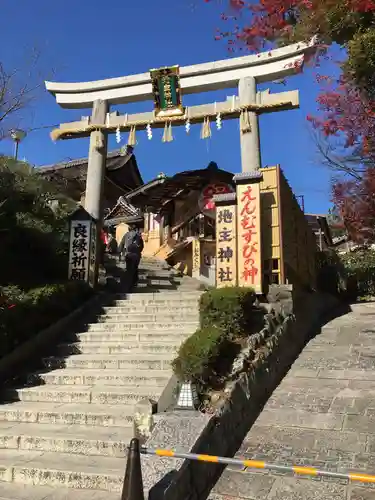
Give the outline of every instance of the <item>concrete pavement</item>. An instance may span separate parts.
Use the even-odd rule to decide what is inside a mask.
[[[351,312],[330,322],[322,329],[322,333],[310,341],[267,404],[239,450],[237,456],[288,465],[308,465],[339,472],[352,470],[375,474],[375,303],[354,305]],[[211,495],[210,500],[375,500],[375,485],[349,484],[345,481],[321,478],[300,478],[263,471],[256,472],[227,467]]]

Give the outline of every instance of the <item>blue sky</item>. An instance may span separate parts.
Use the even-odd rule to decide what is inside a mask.
[[[30,2],[26,0],[2,0],[0,34],[1,60],[8,67],[22,66],[35,46],[41,53],[40,69],[43,77],[50,79],[52,70],[56,73],[52,79],[59,81],[85,81],[120,76],[147,71],[151,68],[174,64],[185,65],[229,58],[225,43],[214,41],[215,30],[218,25],[223,1],[205,5],[204,0],[114,0],[105,2],[101,0],[52,2],[45,0]],[[320,164],[306,115],[316,111],[316,97],[319,90],[314,80],[314,71],[306,68],[304,74],[290,78],[285,86],[272,84],[266,85],[274,92],[292,89],[300,89],[300,109],[264,115],[260,119],[262,159],[263,166],[280,163],[296,195],[304,194],[306,210],[310,212],[324,212],[330,207],[330,172]],[[222,131],[212,128],[214,134],[210,140],[200,140],[200,126],[194,126],[188,137],[182,127],[174,131],[174,142],[166,144],[161,143],[162,131],[155,131],[152,141],[148,141],[145,131],[137,134],[138,145],[135,152],[144,181],[150,180],[160,172],[170,175],[179,171],[206,167],[211,160],[217,162],[219,167],[234,172],[240,172],[239,124],[234,120],[224,122]],[[49,130],[43,129],[31,133],[20,146],[20,157],[36,165],[50,164],[67,159],[87,156],[88,139],[78,139],[53,143],[49,136]],[[90,113],[85,110],[66,110],[59,108],[51,95],[42,91],[20,125],[37,127],[71,121]],[[183,103],[189,105],[222,100],[236,92],[230,90],[185,97]],[[122,112],[144,111],[153,107],[151,101],[117,108]],[[4,141],[0,144],[0,153],[12,154],[12,143]],[[109,148],[114,149],[116,145],[112,135]],[[330,72],[321,67],[320,73]],[[124,134],[123,143],[128,139]]]

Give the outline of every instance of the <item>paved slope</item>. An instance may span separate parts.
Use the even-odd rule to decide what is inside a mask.
[[[375,304],[353,305],[353,312],[328,323],[319,335],[309,343],[269,401],[238,452],[237,456],[257,459],[280,464],[293,465],[303,464],[336,471],[355,470],[375,474]],[[210,500],[375,500],[375,490],[372,485],[356,484],[347,485],[346,481],[315,478],[305,478],[301,479],[275,473],[243,471],[227,468],[212,493]]]

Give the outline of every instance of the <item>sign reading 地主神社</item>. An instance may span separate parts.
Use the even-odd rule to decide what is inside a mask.
[[[254,288],[256,293],[262,293],[261,245],[260,220],[260,179],[256,179],[243,183],[237,183],[237,206],[238,228],[238,282],[239,286],[248,286]]]
[[[237,247],[236,243],[237,239],[236,234],[236,207],[233,200],[229,204],[218,204],[216,211],[216,287],[237,286]]]
[[[197,237],[192,240],[192,275],[193,277],[198,279],[200,278],[201,258],[200,245],[200,241]]]
[[[91,230],[92,221],[73,220],[71,221],[70,240],[69,263],[69,279],[79,281],[89,281],[89,274],[90,264],[95,266],[95,261],[90,263]]]

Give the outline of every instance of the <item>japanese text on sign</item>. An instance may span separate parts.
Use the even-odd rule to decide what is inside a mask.
[[[95,286],[96,261],[97,251],[97,228],[96,223],[92,223],[91,226],[91,231],[90,250],[90,254],[89,277],[89,282],[91,286]]]
[[[235,286],[237,274],[236,269],[236,219],[235,206],[218,207],[216,213],[216,230],[217,234],[216,243],[216,279],[218,287],[229,286]]]
[[[90,221],[72,221],[71,226],[70,241],[69,264],[69,280],[87,281],[88,277],[89,260],[90,250]]]
[[[238,186],[238,205],[239,227],[239,236],[240,240],[239,249],[239,280],[241,285],[254,287],[257,292],[261,291],[260,247],[260,190],[258,182],[250,185]]]
[[[193,265],[194,269],[196,269],[200,267],[200,251],[199,244],[200,244],[199,240],[197,240],[193,246],[194,246],[193,255]]]

